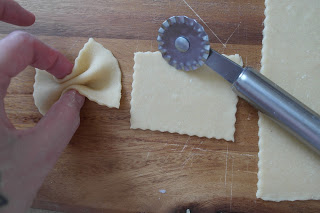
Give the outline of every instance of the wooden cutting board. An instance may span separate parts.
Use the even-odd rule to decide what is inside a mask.
[[[185,212],[189,209],[193,212],[286,212],[319,211],[320,205],[318,201],[272,202],[266,202],[256,198],[258,151],[258,118],[256,110],[240,99],[237,105],[235,143],[220,140],[194,137],[183,135],[130,129],[130,107],[133,66],[133,53],[139,51],[157,51],[156,37],[158,28],[163,21],[172,15],[184,15],[205,21],[208,26],[204,28],[210,36],[213,48],[222,53],[229,54],[240,53],[246,65],[260,69],[262,32],[264,16],[264,0],[258,0],[136,0],[115,0],[111,1],[95,0],[20,0],[21,5],[35,13],[37,20],[33,27],[21,28],[2,23],[0,26],[2,37],[16,29],[22,29],[36,35],[44,42],[53,46],[73,61],[89,37],[93,37],[111,51],[119,61],[122,72],[122,95],[120,109],[110,109],[87,100],[81,112],[81,125],[54,168],[45,181],[34,202],[33,207],[69,212]],[[32,96],[35,70],[29,68],[12,80],[5,102],[6,111],[13,124],[18,128],[31,128],[42,118],[34,104]],[[158,191],[165,190],[165,194]]]

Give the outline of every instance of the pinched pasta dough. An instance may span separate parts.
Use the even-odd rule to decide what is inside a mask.
[[[104,106],[119,108],[121,95],[121,72],[117,60],[110,51],[104,48],[101,44],[97,43],[94,39],[90,38],[88,42],[84,46],[77,57],[71,74],[62,79],[58,79],[46,71],[36,69],[35,81],[33,94],[35,103],[41,114],[45,114],[50,108],[60,97],[64,92],[71,89],[75,89],[81,94],[85,96],[90,100]]]

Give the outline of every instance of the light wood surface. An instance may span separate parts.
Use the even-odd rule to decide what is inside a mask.
[[[169,17],[175,15],[186,15],[199,20],[190,7],[207,23],[206,30],[216,50],[228,54],[240,53],[246,65],[259,69],[260,67],[264,4],[264,0],[201,0],[195,1],[185,0],[116,0],[112,1],[94,0],[24,0],[19,3],[36,14],[37,20],[35,24],[28,28],[15,27],[1,22],[0,26],[2,37],[16,29],[22,29],[36,35],[43,41],[59,50],[73,61],[89,37],[93,37],[111,51],[118,60],[122,71],[122,95],[120,109],[110,109],[87,100],[81,112],[81,125],[70,143],[45,181],[34,202],[33,207],[69,212],[185,212],[189,209],[193,212],[303,212],[320,211],[319,201],[266,202],[256,198],[258,151],[258,140],[257,111],[240,98],[238,105],[235,139],[234,143],[221,140],[193,137],[183,135],[130,129],[130,107],[133,66],[133,53],[139,51],[156,51],[157,45],[155,38],[160,24]],[[31,128],[42,118],[34,104],[32,96],[35,70],[29,68],[12,80],[5,102],[6,111],[13,124],[18,128]],[[212,32],[216,34],[226,47],[221,44]],[[167,190],[160,194],[159,190]]]

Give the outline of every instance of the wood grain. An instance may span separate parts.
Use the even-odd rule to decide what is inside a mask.
[[[191,17],[197,18],[183,0],[136,0],[132,1],[122,0],[96,0],[92,1],[84,0],[67,0],[63,1],[57,0],[46,0],[42,1],[38,0],[20,0],[21,4],[31,11],[35,13],[37,20],[35,24],[25,30],[34,34],[49,35],[68,37],[80,36],[85,37],[153,40],[156,38],[159,25],[165,20],[171,16],[176,15],[185,15]],[[261,44],[262,34],[261,35],[262,28],[264,4],[262,0],[200,0],[196,1],[186,0],[189,4],[202,18],[224,43],[225,43],[231,34],[234,34],[227,43],[238,44]],[[19,27],[3,24],[1,33],[8,33]],[[210,33],[210,38],[212,42],[217,42],[216,38]]]
[[[130,107],[133,66],[133,54],[137,51],[157,51],[155,38],[160,24],[169,16],[182,14],[193,18],[197,18],[183,0],[154,1],[140,0],[130,1],[120,0],[116,1],[54,0],[18,1],[37,15],[37,24],[25,30],[38,36],[41,40],[57,49],[73,61],[89,37],[93,37],[111,51],[119,61],[122,72],[122,95],[120,109],[112,109],[87,101],[81,112],[81,125],[54,168],[45,181],[32,207],[69,212],[185,212],[187,208],[193,212],[317,212],[320,208],[320,203],[316,201],[276,202],[266,202],[256,198],[258,138],[257,111],[240,98],[238,105],[235,139],[234,143],[221,140],[193,137],[183,135],[130,129]],[[262,0],[225,1],[187,0],[189,4],[219,37],[223,43],[228,43],[225,49],[210,32],[213,49],[229,54],[239,53],[243,58],[246,65],[259,69],[261,56],[261,35],[264,5]],[[42,118],[34,105],[32,96],[34,79],[34,69],[28,68],[12,80],[5,101],[6,112],[14,125],[18,128],[31,128]],[[13,30],[21,28],[0,24],[2,37]],[[166,194],[159,193],[160,189],[166,189]]]

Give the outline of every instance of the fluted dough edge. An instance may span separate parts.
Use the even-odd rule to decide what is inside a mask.
[[[81,94],[85,96],[90,100],[102,105],[112,108],[119,108],[121,96],[121,73],[118,62],[111,52],[93,39],[91,37],[89,40],[80,51],[78,57],[76,58],[72,73],[62,79],[58,79],[46,71],[36,69],[35,81],[34,86],[34,91],[33,95],[35,103],[41,114],[45,114],[50,108],[60,97],[63,93],[71,89],[75,89]]]

